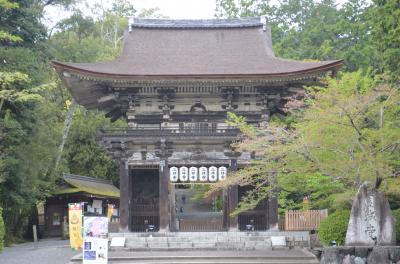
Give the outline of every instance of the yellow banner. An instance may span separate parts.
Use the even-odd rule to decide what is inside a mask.
[[[69,204],[69,232],[70,242],[71,248],[75,249],[82,248],[83,243],[82,234],[82,228],[83,224],[82,221],[82,217],[83,211],[82,204],[78,203],[71,203],[73,204]]]
[[[107,214],[107,218],[108,218],[110,222],[111,220],[111,218],[113,214],[114,206],[113,204],[108,204]]]

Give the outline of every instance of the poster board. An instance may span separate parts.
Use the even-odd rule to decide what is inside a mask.
[[[109,221],[107,217],[84,217],[84,235],[83,258],[83,264],[107,264],[108,256],[108,225]]]

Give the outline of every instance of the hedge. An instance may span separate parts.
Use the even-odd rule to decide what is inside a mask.
[[[336,241],[336,245],[344,245],[349,220],[350,216],[350,210],[340,210],[342,211],[337,211],[333,213],[321,222],[318,232],[319,237],[322,243],[326,246],[331,245],[331,241]]]

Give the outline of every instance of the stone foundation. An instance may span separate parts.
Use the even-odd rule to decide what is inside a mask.
[[[394,264],[400,264],[400,246],[377,246],[373,247],[365,246],[345,246],[343,247],[336,247],[324,248],[322,252],[321,264]]]

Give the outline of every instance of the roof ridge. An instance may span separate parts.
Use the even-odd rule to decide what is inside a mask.
[[[89,176],[85,176],[73,174],[67,173],[62,173],[63,177],[63,179],[69,178],[72,179],[82,180],[94,182],[100,183],[109,184],[114,186],[111,180],[100,179],[91,177]]]
[[[130,28],[176,28],[185,29],[208,28],[239,28],[256,27],[260,27],[264,25],[262,17],[231,18],[199,19],[144,19],[140,18],[130,17],[129,22]]]

